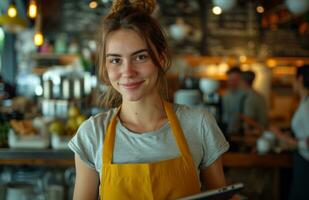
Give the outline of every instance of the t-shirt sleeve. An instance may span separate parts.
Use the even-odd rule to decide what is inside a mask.
[[[216,160],[224,153],[229,149],[229,145],[220,129],[217,124],[216,120],[214,118],[210,113],[206,112],[205,112],[202,119],[202,125],[201,129],[202,135],[202,141],[203,155],[202,160],[200,166],[200,168],[205,168],[209,166]]]
[[[92,118],[90,118],[83,123],[82,123],[74,137],[72,138],[68,144],[69,148],[77,155],[79,156],[82,161],[91,168],[95,169],[95,163],[96,151],[98,144],[98,139],[94,131],[93,122]]]

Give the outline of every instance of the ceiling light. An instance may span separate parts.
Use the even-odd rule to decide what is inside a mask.
[[[97,8],[98,4],[97,1],[92,1],[89,3],[89,7],[92,9],[93,9]]]
[[[257,13],[261,13],[259,14],[264,13],[264,7],[262,6],[257,6],[256,9]]]
[[[36,46],[40,46],[43,45],[44,42],[44,38],[42,33],[40,32],[36,32],[34,36],[34,43]]]
[[[31,0],[29,4],[28,11],[28,16],[33,19],[37,16],[37,5],[35,0]]]
[[[43,45],[44,41],[44,37],[42,33],[42,17],[41,12],[39,12],[37,18],[36,16],[35,25],[34,30],[35,28],[35,33],[33,39],[34,43],[36,46],[40,46]]]
[[[212,12],[216,15],[220,15],[222,13],[222,9],[218,6],[216,6],[212,8]]]
[[[8,8],[7,12],[8,16],[12,18],[17,16],[17,11],[16,7],[14,3],[11,3]]]

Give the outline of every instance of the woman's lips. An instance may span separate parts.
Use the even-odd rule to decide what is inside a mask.
[[[144,81],[137,81],[139,82],[127,83],[120,83],[121,86],[126,89],[134,89],[140,86]]]

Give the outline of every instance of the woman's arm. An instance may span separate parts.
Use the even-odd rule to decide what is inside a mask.
[[[90,168],[80,159],[78,155],[75,155],[76,178],[75,182],[74,195],[73,199],[76,200],[97,200],[98,198],[99,181],[99,177],[98,173],[94,170]]]
[[[203,190],[208,190],[222,187],[226,185],[226,183],[222,165],[221,158],[220,156],[216,161],[214,161],[211,165],[204,169],[201,169],[200,174],[201,179],[203,187]]]

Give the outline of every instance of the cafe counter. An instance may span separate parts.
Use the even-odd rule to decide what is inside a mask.
[[[0,165],[28,165],[49,166],[53,166],[66,167],[74,165],[74,155],[72,151],[66,150],[61,150],[43,149],[45,150],[16,149],[0,148]],[[268,168],[290,168],[292,165],[292,157],[290,153],[270,154],[260,155],[255,153],[233,152],[228,152],[223,155],[222,160],[224,167],[241,168],[259,167]]]

